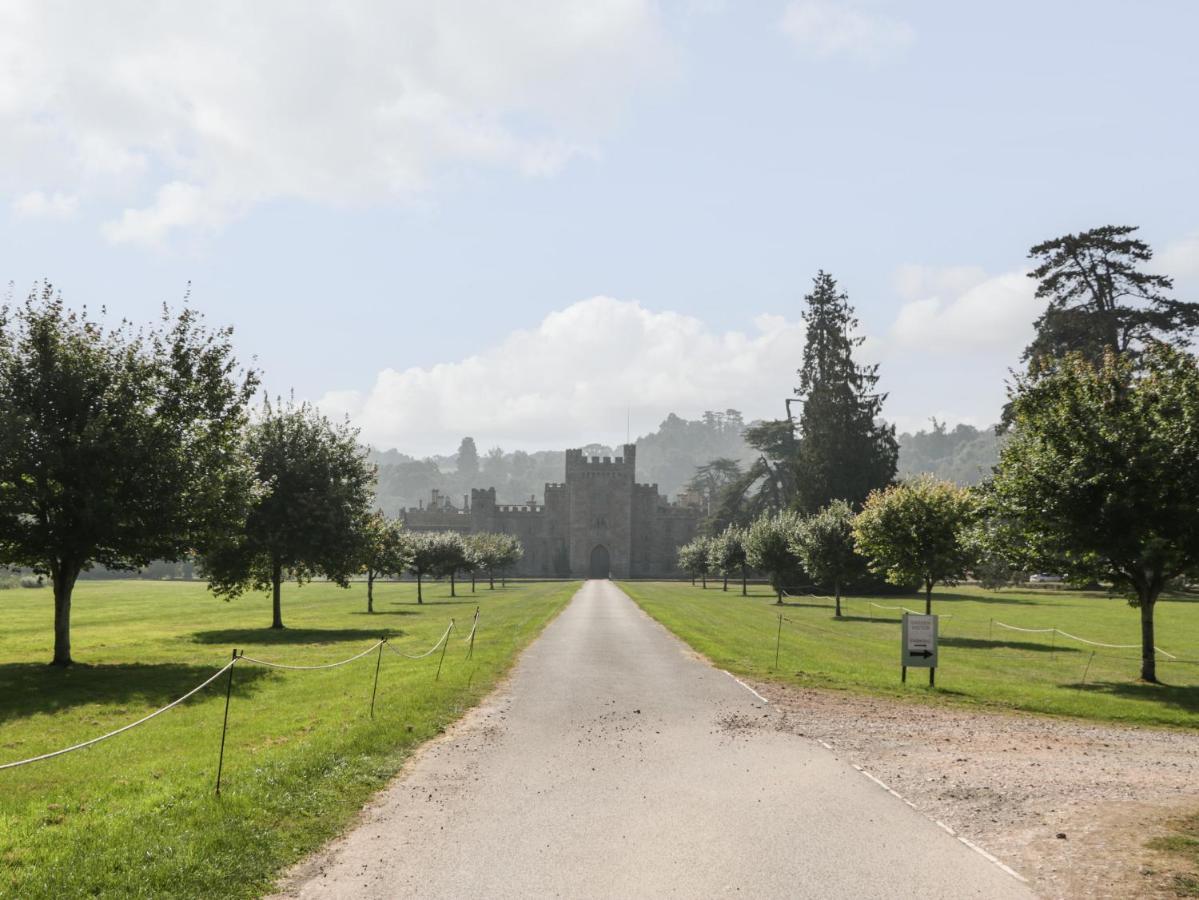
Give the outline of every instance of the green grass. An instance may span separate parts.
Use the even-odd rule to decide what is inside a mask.
[[[869,606],[871,598],[849,597],[843,603],[844,618],[834,619],[829,598],[792,597],[784,607],[776,606],[768,588],[751,586],[748,599],[730,584],[729,593],[677,583],[632,582],[620,585],[644,610],[717,665],[746,676],[798,685],[846,689],[931,702],[952,702],[1114,722],[1193,728],[1199,727],[1199,633],[1199,603],[1192,599],[1159,600],[1156,611],[1158,646],[1189,662],[1158,661],[1158,676],[1165,684],[1151,685],[1139,681],[1139,650],[1114,650],[1090,647],[1061,637],[1005,631],[992,621],[1030,628],[1056,627],[1091,640],[1117,644],[1139,643],[1139,613],[1121,599],[1085,592],[1022,590],[987,591],[971,587],[934,591],[934,612],[942,614],[937,688],[930,690],[923,670],[909,670],[908,685],[900,684],[899,647],[901,613]],[[911,598],[873,598],[877,604],[923,610],[923,599]],[[775,657],[780,611],[784,616],[777,667]]]
[[[434,644],[452,616],[460,625],[448,648],[440,680],[434,680],[438,655],[415,662],[384,652],[374,721],[367,717],[377,657],[372,655],[337,669],[307,672],[268,670],[249,664],[236,665],[221,798],[213,790],[226,687],[223,678],[189,701],[138,728],[87,749],[0,773],[0,897],[247,897],[262,894],[280,870],[337,833],[421,742],[433,736],[487,692],[509,667],[516,654],[563,606],[578,586],[566,583],[523,583],[471,595],[468,586],[452,601],[446,585],[425,585],[426,604],[417,607],[413,584],[376,585],[376,615],[366,615],[364,585],[345,590],[321,583],[284,590],[284,632],[270,632],[269,600],[257,595],[226,603],[209,596],[203,584],[130,581],[82,582],[76,590],[73,622],[74,668],[50,668],[52,603],[48,590],[13,590],[0,593],[0,763],[22,759],[85,740],[143,716],[188,691],[225,663],[234,647],[258,657],[297,665],[343,660],[388,634],[398,649],[417,653]],[[476,604],[483,608],[473,659],[468,661],[464,642]]]
[[[1199,897],[1199,814],[1171,823],[1171,834],[1150,841],[1148,847],[1161,851],[1174,858],[1177,864],[1187,867],[1188,872],[1176,872],[1172,877],[1172,886],[1179,897]]]

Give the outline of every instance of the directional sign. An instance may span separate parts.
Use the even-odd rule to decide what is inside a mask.
[[[905,667],[914,667],[937,668],[937,658],[938,617],[934,615],[919,615],[904,613],[902,625],[901,665]]]

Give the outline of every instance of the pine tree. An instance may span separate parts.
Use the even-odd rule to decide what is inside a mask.
[[[890,484],[896,472],[898,448],[893,427],[877,421],[886,395],[875,390],[879,378],[876,366],[858,366],[852,357],[865,338],[853,334],[859,324],[844,292],[839,291],[834,277],[821,270],[814,280],[814,288],[805,298],[808,307],[802,315],[807,325],[807,337],[797,394],[803,401],[795,466],[795,504],[803,513],[812,514],[835,500],[844,500],[858,507],[872,490]]]

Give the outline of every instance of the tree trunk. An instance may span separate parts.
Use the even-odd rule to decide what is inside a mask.
[[[1154,613],[1156,598],[1147,590],[1142,590],[1140,594],[1141,627],[1142,635],[1142,655],[1141,678],[1146,682],[1157,683],[1156,671]]]
[[[281,582],[282,578],[281,565],[277,563],[273,566],[272,575],[272,591],[273,613],[272,629],[282,629],[285,627],[282,620],[281,611]]]
[[[422,589],[422,577],[420,573],[417,573],[418,599],[418,604],[423,604]]]
[[[780,580],[774,584],[777,596],[776,605],[783,605],[783,588]]]
[[[450,575],[451,591],[451,596],[456,598],[456,589],[455,572],[451,571]]]
[[[476,592],[476,574],[472,569],[471,576],[471,592],[474,593]]]
[[[367,585],[368,613],[373,613],[373,584],[375,579],[375,575],[373,571],[368,570],[367,575]]]
[[[489,581],[489,589],[494,591],[494,573],[493,569],[488,569]]]
[[[835,595],[835,615],[838,619],[842,617],[841,602],[841,591],[839,579],[834,581]]]
[[[722,590],[727,592],[728,588],[728,575],[726,571],[723,575],[723,586]]]
[[[692,574],[691,578],[691,582],[692,586],[695,586],[696,582],[696,578],[695,574]]]
[[[66,562],[59,562],[51,565],[51,573],[54,596],[55,619],[54,624],[55,641],[52,665],[65,667],[72,664],[70,632],[70,616],[73,590],[80,568]]]
[[[741,592],[742,596],[747,596],[747,565],[742,565],[742,576],[741,580],[742,588]]]
[[[931,616],[931,594],[933,583],[931,580],[926,580],[925,584],[926,590],[926,614]]]
[[[706,572],[701,572],[701,578],[702,588],[706,590]]]

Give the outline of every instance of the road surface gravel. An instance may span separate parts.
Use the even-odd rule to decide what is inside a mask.
[[[590,580],[522,656],[504,686],[414,757],[396,780],[370,803],[356,827],[287,874],[278,896],[292,898],[484,897],[489,898],[578,897],[996,898],[1031,898],[1027,887],[813,740],[775,728],[746,728],[746,722],[780,714],[730,676],[699,659],[608,581]]]

